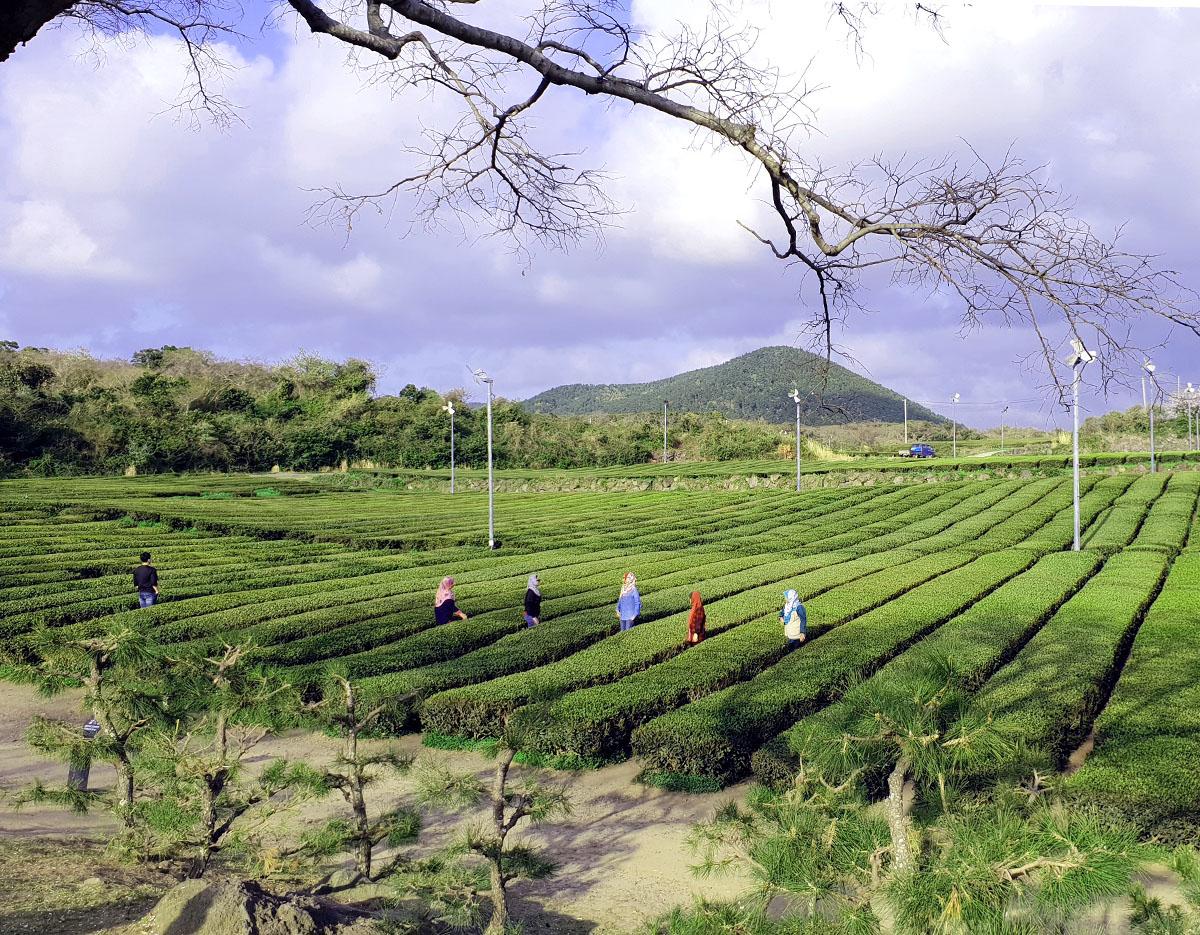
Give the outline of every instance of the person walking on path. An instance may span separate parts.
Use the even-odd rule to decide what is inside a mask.
[[[625,631],[631,629],[641,612],[641,600],[636,584],[636,576],[631,572],[627,572],[624,577],[621,592],[617,603],[616,612],[620,622],[620,630]]]
[[[468,619],[468,615],[459,609],[456,604],[454,592],[454,579],[448,576],[442,579],[437,591],[434,608],[436,625],[448,624],[455,617],[462,620]]]
[[[139,607],[144,608],[155,605],[159,594],[158,575],[157,570],[151,563],[151,555],[148,551],[140,554],[141,564],[136,567],[133,572],[133,580],[138,591]]]
[[[784,606],[779,615],[784,628],[784,635],[787,640],[789,649],[794,649],[806,641],[807,625],[806,611],[795,590],[789,589],[784,593],[785,601]]]
[[[532,627],[540,623],[541,605],[540,581],[537,574],[531,574],[528,579],[527,588],[524,598],[524,611],[523,616],[527,627]]]
[[[705,639],[706,615],[700,592],[694,590],[691,594],[691,608],[688,619],[688,631],[686,644],[697,644]]]

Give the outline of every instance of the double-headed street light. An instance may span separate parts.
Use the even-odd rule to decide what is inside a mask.
[[[1185,393],[1185,402],[1187,407],[1188,423],[1188,450],[1194,450],[1197,446],[1194,441],[1193,428],[1193,405],[1196,391],[1191,382],[1189,381],[1186,386]],[[1196,436],[1200,438],[1200,425],[1196,425]]]
[[[796,488],[797,492],[801,492],[801,433],[800,410],[801,397],[798,391],[798,387],[795,387],[789,397],[795,402],[795,443],[796,465]]]
[[[450,494],[455,493],[455,430],[454,426],[455,420],[455,409],[452,400],[449,400],[441,409],[448,413],[450,418],[450,466],[451,470],[450,481]]]
[[[475,369],[470,371],[477,384],[486,385],[487,395],[487,449],[488,471],[488,535],[489,549],[496,549],[494,530],[494,492],[493,469],[493,426],[492,421],[493,379],[483,369]]]
[[[954,393],[951,399],[952,405],[952,457],[957,458],[956,436],[957,432],[957,421],[956,408],[960,398],[960,393]]]
[[[1149,407],[1150,461],[1150,473],[1156,473],[1155,440],[1155,408],[1157,389],[1157,384],[1154,378],[1156,366],[1147,358],[1143,364],[1143,370],[1149,375],[1151,382],[1151,395]]]
[[[1065,361],[1073,370],[1072,388],[1073,398],[1073,501],[1074,524],[1073,551],[1080,551],[1080,483],[1079,460],[1079,389],[1083,367],[1094,359],[1094,355],[1088,352],[1080,340],[1071,340],[1072,353]]]

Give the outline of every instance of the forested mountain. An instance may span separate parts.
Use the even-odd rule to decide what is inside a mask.
[[[794,419],[795,407],[789,396],[795,386],[802,396],[801,416],[805,425],[825,425],[863,421],[902,422],[904,413],[901,395],[840,365],[830,364],[826,373],[824,359],[809,352],[785,346],[772,346],[753,351],[718,365],[690,371],[662,380],[638,384],[566,385],[547,390],[526,401],[526,406],[535,412],[562,415],[653,412],[660,410],[665,399],[676,412],[719,413],[731,419],[760,419],[772,423],[789,423]],[[910,402],[908,408],[909,418],[940,422],[949,421],[926,408]]]

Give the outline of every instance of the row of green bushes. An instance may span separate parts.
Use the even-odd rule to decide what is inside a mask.
[[[1163,588],[1138,631],[1128,659],[1109,700],[1095,724],[1095,748],[1084,764],[1069,780],[1070,789],[1140,824],[1146,831],[1169,837],[1183,835],[1193,838],[1200,823],[1200,681],[1200,642],[1197,638],[1197,622],[1200,618],[1200,553],[1186,553],[1175,560]]]
[[[805,718],[766,744],[752,756],[754,776],[768,785],[781,785],[791,780],[802,762],[820,748],[843,743],[865,700],[882,691],[899,697],[914,696],[931,671],[944,671],[952,684],[973,691],[1012,657],[1059,607],[1094,575],[1104,558],[1096,552],[1057,553],[1041,557],[1034,565],[977,602],[886,665],[865,682],[850,689],[840,701]],[[881,771],[891,764],[883,761],[877,765]]]

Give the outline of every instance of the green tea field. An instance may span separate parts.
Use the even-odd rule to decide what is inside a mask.
[[[551,713],[523,756],[550,765],[572,768],[637,757],[648,780],[679,787],[716,788],[752,775],[773,782],[794,772],[809,745],[834,742],[854,695],[883,679],[900,686],[924,666],[945,659],[973,693],[975,712],[992,718],[1010,751],[977,771],[985,783],[1014,757],[1043,774],[1061,770],[1084,741],[1095,746],[1067,781],[1076,794],[1112,805],[1152,829],[1186,827],[1200,820],[1200,539],[1193,539],[1200,472],[1083,476],[1083,551],[1072,553],[1071,477],[979,479],[810,490],[501,493],[497,498],[497,553],[486,551],[486,495],[382,488],[345,490],[312,479],[254,476],[25,480],[0,482],[0,634],[7,651],[21,653],[33,635],[80,636],[119,622],[148,628],[163,644],[205,649],[248,640],[299,684],[318,686],[330,666],[356,680],[369,698],[388,704],[388,729],[423,732],[437,744],[495,736],[512,711],[548,699]],[[810,642],[789,654],[777,618],[784,588],[796,588],[808,609]],[[151,551],[161,576],[162,602],[140,610],[128,576],[142,550]],[[625,571],[636,573],[644,604],[639,626],[620,634],[613,606]],[[470,618],[434,627],[433,592],[444,574],[456,577],[458,603]],[[702,591],[708,614],[708,640],[683,648],[690,591]],[[539,573],[545,600],[541,625],[527,630],[519,613],[527,575]]]

